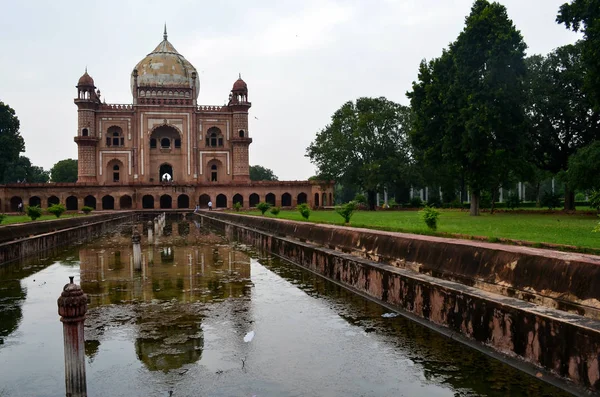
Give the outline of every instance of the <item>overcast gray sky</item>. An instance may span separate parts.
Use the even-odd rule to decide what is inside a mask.
[[[167,23],[169,40],[198,70],[201,86],[198,102],[205,105],[224,103],[240,71],[249,88],[249,98],[252,103],[249,131],[254,140],[250,148],[250,164],[270,167],[281,180],[300,180],[314,175],[315,169],[305,156],[305,149],[343,103],[364,96],[384,96],[399,103],[408,104],[405,94],[417,76],[419,61],[437,56],[461,31],[472,4],[472,0],[394,0],[330,1],[326,0],[188,1],[132,1],[9,1],[2,5],[0,80],[0,100],[14,108],[21,122],[21,131],[26,143],[26,155],[36,164],[48,169],[59,160],[78,157],[73,138],[76,134],[75,85],[86,67],[108,103],[131,103],[129,80],[133,67],[162,40],[163,22]],[[573,42],[579,37],[555,22],[558,7],[567,0],[501,0],[529,47],[528,54],[545,53],[559,46]]]

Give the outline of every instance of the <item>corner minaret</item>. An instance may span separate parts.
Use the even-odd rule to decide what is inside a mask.
[[[228,106],[232,111],[233,115],[233,132],[232,137],[233,157],[233,181],[250,181],[249,174],[249,146],[252,140],[249,136],[248,125],[248,112],[251,104],[248,100],[248,90],[247,85],[242,79],[240,74],[239,78],[234,84],[230,94]]]
[[[85,73],[80,78],[76,87],[78,91],[77,97],[74,101],[78,108],[78,128],[77,135],[74,139],[78,146],[78,183],[91,182],[96,182],[96,149],[99,139],[96,129],[95,114],[100,103],[99,94],[99,90],[95,91],[94,79],[87,73],[87,67]]]

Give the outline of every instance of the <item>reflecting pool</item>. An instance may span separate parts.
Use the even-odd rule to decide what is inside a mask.
[[[64,374],[62,328],[57,312],[56,300],[71,274],[88,295],[89,303],[85,329],[85,344],[88,396],[505,396],[561,396],[565,393],[450,339],[399,316],[390,318],[388,310],[284,261],[256,252],[250,247],[233,244],[187,220],[169,220],[152,243],[147,240],[147,223],[142,219],[137,226],[142,233],[142,270],[134,270],[131,243],[132,225],[127,225],[93,242],[50,255],[0,267],[0,396],[64,396]]]

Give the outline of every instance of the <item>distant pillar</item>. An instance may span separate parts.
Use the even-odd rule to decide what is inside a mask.
[[[386,187],[384,190],[384,205],[387,209],[389,207],[388,202],[388,192]]]
[[[141,270],[142,266],[141,259],[142,261],[141,249],[140,240],[141,242],[141,237],[136,226],[134,226],[132,235],[133,255],[133,264],[134,270]]]
[[[414,196],[414,190],[412,186],[411,185],[410,192],[410,198],[411,200]]]
[[[380,194],[378,193],[376,193],[376,206],[379,206],[380,200]]]
[[[151,243],[152,243],[153,239],[153,225],[152,221],[148,221],[147,223],[148,229],[148,242]]]
[[[552,178],[552,194],[555,194],[555,180],[556,179]]]
[[[499,202],[503,202],[503,190],[501,187],[499,190]]]
[[[424,201],[424,189],[420,189],[420,197],[421,201]]]
[[[59,315],[63,324],[65,371],[65,375],[66,397],[87,397],[85,366],[84,329],[84,322],[87,309],[87,298],[80,286],[73,283],[74,277],[70,276],[70,283],[65,285],[61,294],[57,302]]]
[[[429,194],[428,187],[425,187],[425,192],[424,199],[425,201],[429,201]]]

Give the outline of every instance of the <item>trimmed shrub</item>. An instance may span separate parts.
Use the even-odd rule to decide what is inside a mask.
[[[439,211],[432,207],[426,206],[425,206],[422,211],[420,211],[422,217],[429,229],[434,230],[438,229],[437,228],[437,223],[440,213]]]
[[[0,214],[0,224],[3,222],[6,217],[6,214]]]
[[[575,195],[575,201],[578,202],[578,201],[580,202],[585,201],[585,194],[580,192]]]
[[[265,202],[261,202],[257,204],[256,208],[261,211],[261,213],[263,216],[268,209],[271,208],[271,204]]]
[[[93,210],[93,208],[88,206],[83,206],[85,207],[81,207],[83,208],[81,209],[83,213],[87,215],[91,213]]]
[[[32,221],[34,221],[42,216],[42,211],[40,207],[38,206],[28,206],[26,212],[28,217],[29,216],[30,217]]]
[[[551,209],[557,208],[561,206],[561,198],[558,194],[554,194],[550,192],[545,192],[540,202],[543,207],[548,207],[548,209],[553,210]]]
[[[301,204],[296,207],[297,209],[300,213],[302,217],[306,220],[308,220],[310,215],[310,209],[307,204],[303,203],[304,204]]]
[[[276,216],[280,213],[280,208],[278,207],[273,207],[270,209],[270,213]]]
[[[410,207],[415,208],[419,208],[423,206],[423,202],[420,197],[414,197],[410,199]]]
[[[241,207],[242,209],[242,204],[239,202],[235,202],[233,205],[234,210],[236,211],[240,211]]]
[[[356,194],[354,200],[352,200],[356,202],[359,204],[367,204],[367,199],[365,195],[358,193],[360,194]]]
[[[354,201],[351,201],[347,203],[342,205],[335,208],[335,211],[341,216],[342,216],[346,224],[348,224],[353,214],[356,210],[358,206],[358,203]]]
[[[58,218],[66,211],[66,207],[64,205],[60,204],[54,204],[48,208],[47,211],[49,213],[54,215]]]
[[[510,209],[514,209],[519,207],[521,203],[521,201],[518,195],[519,194],[514,193],[509,195],[506,201],[506,207]]]

